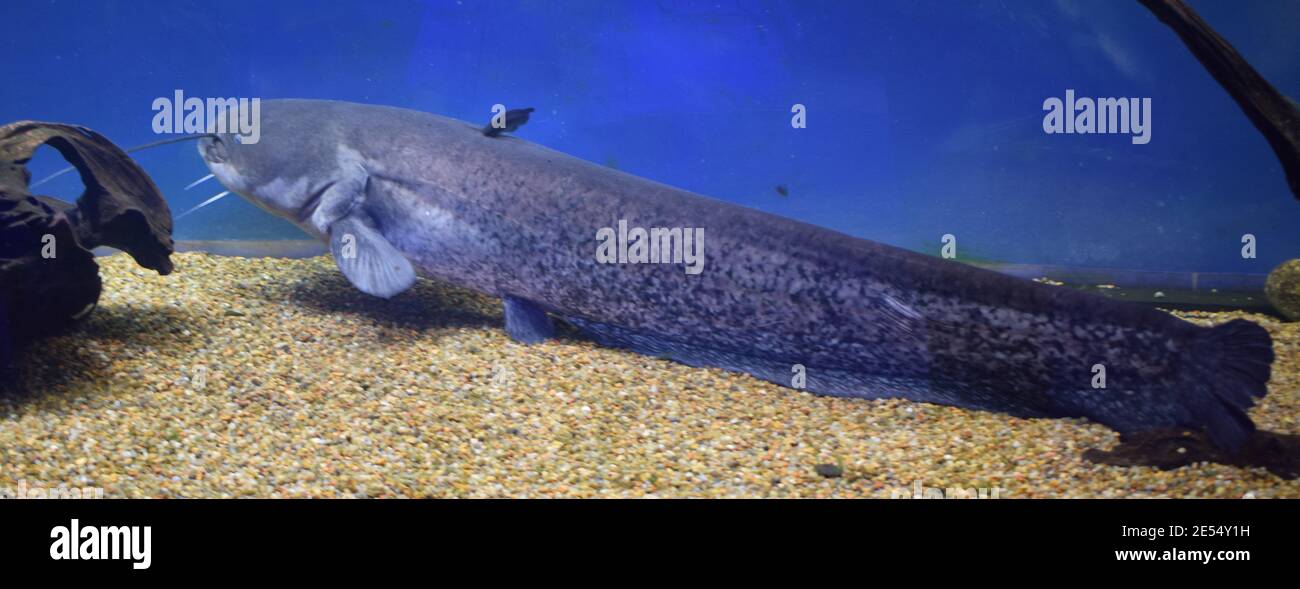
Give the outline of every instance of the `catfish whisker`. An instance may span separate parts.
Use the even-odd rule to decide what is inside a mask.
[[[220,193],[204,201],[198,205],[179,215],[173,218],[177,220],[186,216],[230,194],[229,190]]]
[[[202,134],[190,135],[151,142],[139,145],[126,149],[124,153],[131,153],[163,145],[185,141],[189,141],[203,138],[216,136],[216,134],[208,133]],[[65,174],[76,169],[72,166],[68,166],[36,182],[29,185],[29,188],[35,188],[57,177]]]
[[[75,167],[69,166],[45,177],[29,185],[29,188],[35,188],[55,178],[75,170]]]
[[[184,188],[184,190],[189,190],[194,187],[214,177],[214,174],[209,174],[191,183]]]

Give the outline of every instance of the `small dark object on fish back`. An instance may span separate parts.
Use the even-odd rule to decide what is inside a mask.
[[[774,188],[778,194],[783,197],[788,197],[789,193],[788,188],[784,185],[778,185]]]
[[[495,137],[504,132],[513,132],[528,122],[530,115],[535,109],[530,107],[528,108],[508,110],[505,114],[505,126],[502,128],[496,128],[491,123],[483,129],[483,134],[488,137]]]

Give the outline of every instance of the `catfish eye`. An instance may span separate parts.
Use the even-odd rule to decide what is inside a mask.
[[[226,145],[222,139],[218,136],[214,136],[204,140],[203,144],[204,156],[208,161],[215,163],[225,163],[229,158]]]

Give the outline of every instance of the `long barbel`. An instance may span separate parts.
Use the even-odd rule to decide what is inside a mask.
[[[151,148],[174,143],[199,139],[214,135],[205,133],[197,135],[189,135],[182,137],[165,139],[136,146],[123,150],[127,153],[133,153]],[[74,166],[68,166],[29,185],[29,188],[35,188],[56,178],[76,169]]]

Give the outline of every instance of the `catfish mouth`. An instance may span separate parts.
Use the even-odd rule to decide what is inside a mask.
[[[211,135],[200,139],[198,145],[201,156],[209,165],[214,164],[226,164],[230,158],[229,148],[227,146],[226,140],[219,135]]]
[[[206,136],[200,139],[197,146],[200,155],[214,177],[225,187],[244,196],[248,187],[244,177],[239,171],[232,160],[232,146],[233,135],[223,134]]]

